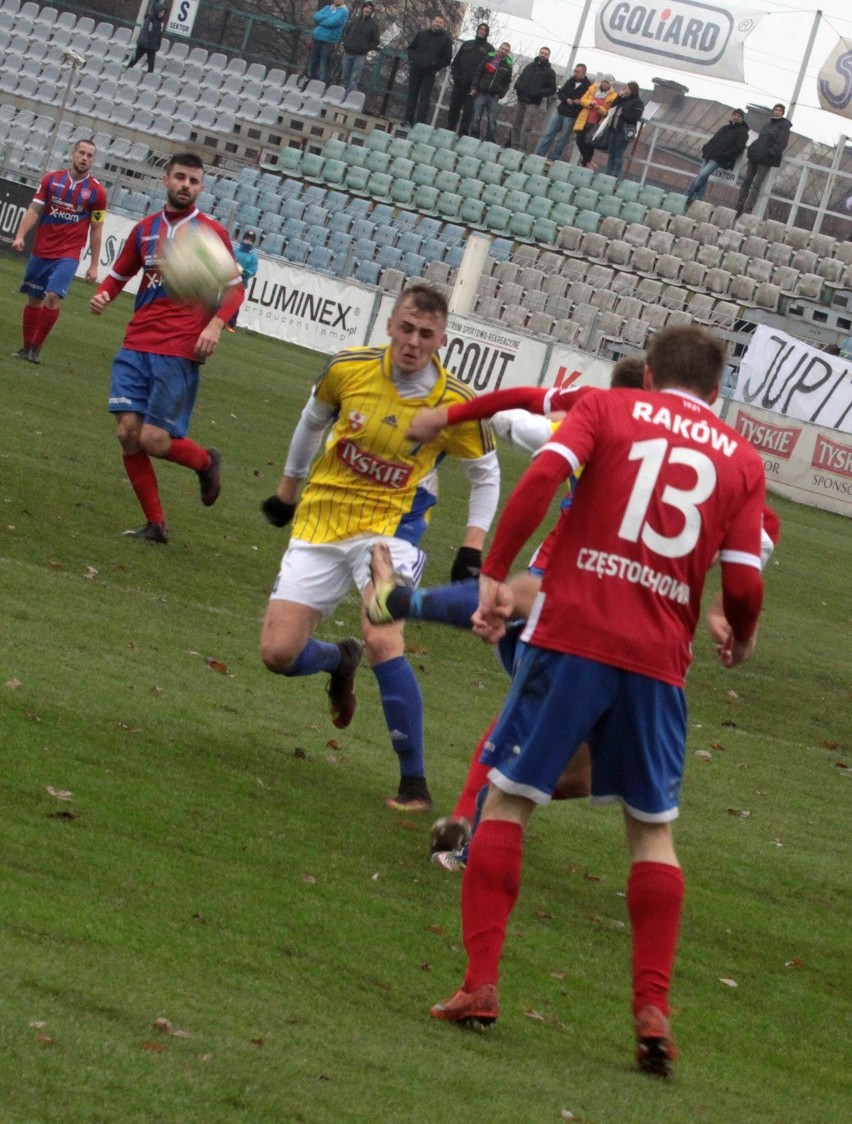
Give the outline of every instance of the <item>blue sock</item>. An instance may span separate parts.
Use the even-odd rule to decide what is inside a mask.
[[[471,628],[471,617],[477,608],[479,601],[479,584],[477,579],[469,579],[464,581],[442,586],[413,591],[407,615],[410,619],[428,620],[448,624],[467,629]]]
[[[425,771],[423,743],[422,696],[416,677],[404,656],[400,655],[372,668],[378,683],[381,701],[393,748],[399,757],[400,773],[402,777],[424,777]]]
[[[338,644],[309,639],[304,648],[289,669],[281,674],[291,677],[307,676],[321,672],[332,672],[338,667],[341,657],[341,652]]]

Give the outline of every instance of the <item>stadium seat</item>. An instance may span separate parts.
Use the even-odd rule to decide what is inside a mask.
[[[664,209],[662,205],[666,194],[662,189],[649,185],[645,185],[641,190],[637,201],[651,208],[657,208]]]
[[[360,260],[354,274],[354,279],[359,282],[371,285],[378,285],[381,268],[377,262],[366,260]]]
[[[423,163],[416,163],[411,177],[416,186],[433,186],[437,175],[437,170],[431,164]]]
[[[422,184],[417,186],[414,198],[414,204],[416,209],[427,214],[434,214],[436,210],[439,196],[437,189],[433,186]]]
[[[642,188],[638,182],[629,180],[621,180],[617,185],[615,189],[614,194],[625,202],[638,203]]]
[[[486,207],[485,203],[478,199],[462,195],[462,202],[458,214],[459,220],[467,225],[475,227],[483,227]]]
[[[586,210],[597,211],[598,197],[598,193],[589,187],[580,187],[575,192],[572,202],[579,210]]]
[[[571,204],[576,189],[570,183],[556,180],[551,180],[547,192],[547,197],[556,204],[560,203]]]
[[[456,154],[452,149],[446,148],[436,148],[432,159],[433,165],[438,172],[453,172],[457,161]]]
[[[368,194],[368,185],[371,173],[366,168],[355,165],[350,165],[348,169],[344,183],[346,190],[353,194]]]
[[[504,169],[498,164],[494,162],[484,162],[480,165],[479,174],[479,179],[485,184],[502,185],[504,177]]]
[[[367,192],[375,198],[380,199],[389,199],[390,197],[393,181],[391,177],[384,173],[378,171],[370,173],[367,185]]]
[[[512,211],[508,207],[497,205],[492,205],[487,207],[484,221],[486,226],[490,229],[501,234],[507,231],[512,218]]]
[[[412,180],[403,178],[393,179],[390,199],[400,207],[412,207],[414,204],[414,199],[417,186]]]
[[[284,249],[284,255],[288,260],[298,264],[305,264],[311,251],[311,246],[309,242],[303,239],[297,238],[287,239]]]
[[[615,195],[598,195],[597,210],[605,217],[617,217],[622,213],[623,201]]]

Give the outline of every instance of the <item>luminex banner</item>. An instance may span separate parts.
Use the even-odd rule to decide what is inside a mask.
[[[852,39],[841,38],[821,68],[819,74],[817,83],[819,103],[822,109],[852,119]]]
[[[597,15],[595,27],[595,47],[626,58],[649,63],[663,63],[670,68],[740,82],[744,82],[743,45],[745,40],[767,12],[751,6],[704,3],[699,0],[673,0],[669,3],[655,3],[651,0],[605,0]]]

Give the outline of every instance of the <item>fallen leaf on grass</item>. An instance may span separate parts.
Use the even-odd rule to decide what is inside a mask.
[[[48,1036],[40,1033],[36,1036],[36,1040],[40,1043],[46,1045],[51,1045],[55,1044],[55,1040]]]
[[[834,763],[836,767],[840,769],[845,770],[849,769],[849,765],[842,761],[838,761]]]
[[[545,1022],[546,1020],[544,1016],[536,1011],[532,1009],[526,1009],[524,1013],[529,1018],[533,1020],[538,1021]]]
[[[726,986],[730,988],[738,988],[738,983],[732,979],[728,978],[720,978],[719,982]]]
[[[148,1040],[142,1042],[141,1049],[160,1054],[167,1052],[167,1047],[159,1043]]]
[[[11,679],[6,681],[4,686],[9,689],[18,689],[22,686],[22,682],[16,678]]]
[[[206,657],[205,661],[208,667],[212,670],[224,675],[228,675],[228,670],[227,665],[223,662],[210,657]]]
[[[739,696],[733,689],[727,691],[727,697],[733,700],[737,700]]]
[[[560,981],[564,980],[568,978],[568,974],[567,970],[562,970],[556,971],[550,973],[551,977],[555,979]]]
[[[327,742],[327,747],[333,750],[339,750],[343,748],[341,744],[335,738],[330,738]]]
[[[784,967],[790,969],[798,969],[804,967],[804,963],[800,958],[796,958],[785,962]]]
[[[43,1029],[46,1025],[46,1021],[34,1021],[36,1020],[28,1022],[28,1027],[34,1029]]]
[[[142,732],[143,728],[136,726],[130,726],[129,724],[122,722],[118,722],[118,727],[126,732],[131,733],[137,733]]]
[[[68,790],[58,790],[51,786],[47,786],[46,791],[54,799],[66,801],[73,799],[73,793]]]
[[[711,748],[718,751],[724,751],[726,746],[717,740],[711,743]]]
[[[713,761],[713,754],[706,750],[697,750],[694,755],[699,759],[705,761]]]
[[[838,747],[838,742],[831,740],[824,740],[823,744],[826,749],[832,750],[836,750]]]
[[[407,653],[424,656],[429,654],[429,649],[422,645],[415,643],[410,643],[406,640],[405,647],[406,654]]]
[[[89,580],[95,580],[99,575],[98,570],[89,565],[85,568],[84,577]]]
[[[555,915],[551,912],[547,911],[543,909],[540,909],[535,912],[535,917],[540,920],[553,920]]]
[[[743,818],[749,818],[751,814],[750,810],[743,810],[730,807],[726,809],[727,814],[738,817]]]
[[[307,755],[305,749],[301,747],[294,747],[293,754],[294,758],[303,760],[307,758]]]
[[[41,717],[33,710],[31,708],[27,708],[24,713],[25,718],[32,721],[39,722],[41,721]]]
[[[192,1037],[191,1033],[187,1031],[174,1028],[169,1019],[162,1017],[158,1017],[153,1024],[155,1029],[162,1034],[174,1037],[187,1039]]]
[[[427,961],[423,961],[420,965],[421,970],[426,971],[431,971],[432,969],[431,963]]]
[[[63,567],[61,562],[57,560],[49,560],[47,564],[49,568],[56,570],[62,570]]]
[[[574,1115],[570,1110],[566,1109],[562,1109],[560,1115],[561,1119],[566,1120],[572,1120],[576,1119]]]
[[[602,882],[604,877],[599,876],[586,872],[584,875],[585,880],[596,882]]]
[[[259,1048],[264,1046],[265,1043],[263,1038],[254,1038],[250,1040],[251,1044]]]
[[[311,884],[317,884],[317,878],[310,874],[303,874],[301,879],[304,883]]]
[[[380,876],[379,872],[374,872],[371,876],[371,880],[376,881],[380,880]]]
[[[427,926],[427,930],[432,933],[438,935],[444,935],[445,931],[444,926],[439,923],[431,923]]]

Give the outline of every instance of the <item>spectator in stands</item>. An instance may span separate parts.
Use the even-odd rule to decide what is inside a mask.
[[[256,235],[254,230],[248,229],[243,232],[234,250],[234,257],[240,269],[243,287],[248,292],[249,281],[257,274],[259,266],[259,260],[255,249]],[[235,332],[237,325],[239,309],[237,309],[227,324],[228,332]]]
[[[721,127],[702,148],[703,163],[697,175],[688,187],[686,193],[689,204],[695,199],[703,200],[709,179],[717,169],[731,170],[744,150],[748,141],[749,130],[745,122],[745,112],[739,108],[732,111],[729,123]]]
[[[403,122],[409,126],[426,121],[436,74],[450,65],[452,54],[452,37],[444,28],[444,18],[438,14],[432,20],[429,28],[423,29],[415,35],[408,48],[409,72],[409,86]]]
[[[792,125],[785,117],[786,107],[779,103],[773,106],[771,118],[760,131],[757,138],[747,149],[747,167],[736,206],[737,216],[752,209],[756,202],[762,185],[771,167],[780,167],[782,155],[788,144]]]
[[[495,51],[490,52],[481,65],[476,75],[471,89],[474,96],[473,112],[471,121],[470,134],[479,139],[481,121],[484,115],[486,120],[484,140],[494,141],[496,137],[498,104],[508,91],[511,85],[513,61],[510,55],[510,43],[505,42]]]
[[[639,95],[639,85],[634,81],[629,81],[612,103],[608,143],[608,158],[606,174],[613,176],[617,179],[621,178],[624,155],[628,146],[635,138],[638,124],[644,112],[644,103]]]
[[[471,89],[482,62],[494,49],[488,39],[489,25],[483,22],[477,25],[475,38],[462,42],[451,64],[452,89],[448,108],[447,127],[452,130],[458,130],[460,137],[468,134],[473,108],[473,99]]]
[[[347,95],[358,89],[367,56],[372,51],[376,50],[380,44],[380,33],[378,23],[374,16],[374,4],[367,0],[361,5],[360,15],[349,20],[343,38],[343,57],[341,73],[341,82]]]
[[[155,56],[162,43],[162,35],[166,14],[166,5],[160,0],[155,0],[149,6],[145,14],[137,39],[135,52],[131,61],[127,64],[127,68],[135,66],[143,57],[147,57],[147,67],[149,74],[154,71]]]
[[[349,16],[343,0],[332,0],[332,2],[316,11],[313,17],[314,26],[307,70],[308,80],[317,79],[327,84],[332,56],[336,45],[343,37]]]
[[[582,109],[581,100],[592,84],[587,77],[587,67],[583,64],[576,64],[571,75],[557,92],[558,105],[556,110],[551,116],[536,148],[536,154],[555,160],[561,159],[573,135],[577,118]]]
[[[592,142],[598,127],[607,115],[617,95],[613,86],[614,78],[610,73],[603,76],[599,82],[591,85],[581,99],[581,108],[574,125],[577,146],[581,157],[581,163],[583,167],[593,166],[594,149]]]
[[[515,83],[517,101],[512,129],[505,147],[525,148],[523,130],[528,108],[532,106],[539,106],[545,98],[551,98],[556,92],[556,74],[550,62],[550,49],[542,46],[537,57],[524,68]]]

